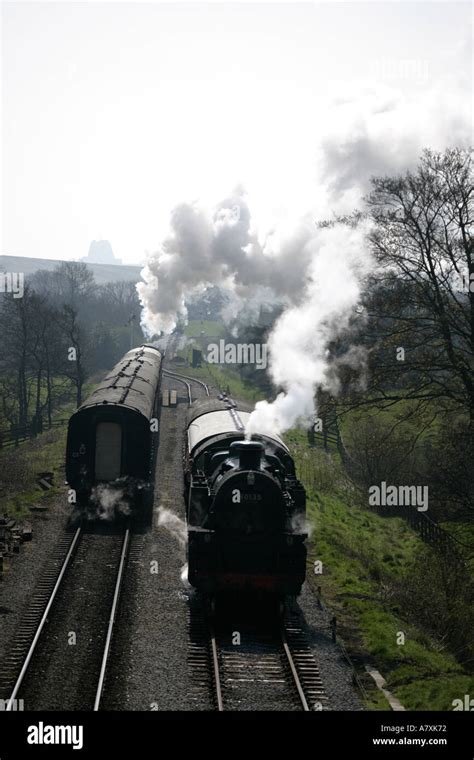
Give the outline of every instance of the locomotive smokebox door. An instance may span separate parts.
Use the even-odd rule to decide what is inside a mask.
[[[122,430],[120,424],[113,422],[99,422],[96,428],[95,476],[96,480],[101,481],[109,481],[114,480],[120,477],[121,471]]]

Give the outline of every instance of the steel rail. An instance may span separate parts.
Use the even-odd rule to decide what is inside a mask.
[[[219,663],[217,646],[215,634],[212,626],[209,627],[209,633],[211,648],[212,662],[214,681],[215,691],[217,702],[217,708],[219,712],[224,711],[222,692],[219,669]]]
[[[210,394],[208,385],[204,382],[195,378],[175,372],[167,370],[163,370],[164,373],[188,380],[196,383],[203,387],[208,398]]]
[[[63,562],[62,567],[50,596],[44,612],[42,616],[18,677],[6,707],[6,711],[12,711],[14,702],[26,674],[37,645],[39,639],[43,630],[55,598],[63,580],[64,576],[82,532],[82,528],[80,526],[76,531],[67,554]]]
[[[110,614],[106,640],[102,660],[101,667],[94,705],[94,711],[98,711],[100,706],[108,661],[111,647],[113,632],[124,575],[125,566],[130,539],[130,530],[128,527],[125,532],[115,587],[113,600]]]
[[[163,373],[169,377],[176,379],[179,382],[183,383],[187,388],[189,405],[193,404],[192,403],[192,398],[191,387],[189,383],[184,379],[174,373],[170,372],[167,370],[163,370]]]
[[[303,711],[310,711],[298,673],[289,647],[284,629],[282,629],[280,633],[283,646],[286,657],[289,664],[293,679],[295,685],[299,696]]]

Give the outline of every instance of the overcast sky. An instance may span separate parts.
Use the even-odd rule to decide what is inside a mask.
[[[128,263],[142,263],[145,253],[156,248],[167,229],[170,210],[178,201],[218,201],[240,183],[246,188],[256,223],[263,228],[278,219],[301,213],[318,205],[317,148],[331,140],[351,145],[353,136],[382,122],[387,150],[398,151],[400,129],[415,151],[426,142],[438,147],[464,139],[472,98],[472,12],[470,3],[442,2],[258,3],[78,3],[6,2],[2,4],[2,197],[1,254],[73,259],[86,255],[92,238],[109,238],[116,255]],[[351,170],[364,172],[364,153]]]

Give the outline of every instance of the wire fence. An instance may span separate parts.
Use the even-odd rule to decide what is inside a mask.
[[[382,506],[370,505],[367,500],[367,508],[384,517],[400,517],[406,520],[425,542],[447,557],[461,569],[466,569],[466,564],[463,558],[459,543],[456,538],[438,524],[424,512],[418,510],[415,505],[406,505],[401,510],[399,506]],[[326,431],[314,433],[311,437],[311,445],[321,448],[328,454],[338,453],[345,472],[351,481],[360,489],[364,488],[366,479],[362,463],[352,456],[344,442],[337,423],[337,419],[334,415]],[[311,485],[317,488],[313,474],[307,471],[311,465],[308,461],[305,475]]]

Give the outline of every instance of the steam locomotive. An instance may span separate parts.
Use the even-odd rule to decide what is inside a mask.
[[[268,593],[280,597],[299,594],[305,578],[306,558],[305,537],[305,490],[296,477],[294,463],[286,445],[279,437],[255,433],[250,440],[245,440],[245,427],[250,414],[225,396],[215,400],[196,401],[191,408],[187,425],[185,460],[185,482],[188,547],[188,579],[192,586],[209,596],[228,591]]]
[[[101,508],[100,493],[105,494],[104,508],[117,507],[126,513],[136,511],[136,507],[143,502],[142,495],[150,485],[155,434],[151,421],[157,413],[162,364],[162,354],[156,347],[144,345],[129,351],[114,367],[69,420],[66,455],[66,475],[69,486],[76,492],[76,503],[81,507],[90,506],[91,497],[98,499],[97,508]]]

